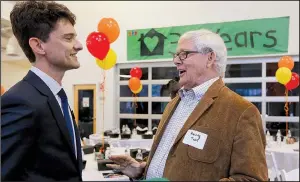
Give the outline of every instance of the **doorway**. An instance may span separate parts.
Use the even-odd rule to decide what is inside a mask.
[[[82,85],[74,85],[74,112],[76,123],[77,123],[81,138],[85,137],[89,139],[89,135],[96,133],[96,84],[84,84]]]

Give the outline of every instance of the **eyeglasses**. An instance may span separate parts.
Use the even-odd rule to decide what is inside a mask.
[[[170,52],[173,56],[173,63],[177,57],[178,57],[181,62],[181,64],[182,64],[184,60],[188,57],[189,54],[194,53],[206,54],[214,51],[210,48],[205,48],[207,49],[203,49],[205,50],[200,52],[198,51],[182,51],[178,53],[174,53]]]
[[[174,53],[170,52],[173,56],[173,61],[178,57],[180,61],[181,61],[185,60],[188,56],[189,54],[194,53],[200,53],[197,51],[182,51],[178,53]]]

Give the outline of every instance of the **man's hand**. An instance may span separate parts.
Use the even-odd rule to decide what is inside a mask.
[[[124,174],[131,178],[137,178],[141,177],[144,171],[145,165],[146,167],[146,162],[142,162],[140,163],[133,158],[129,156],[125,155],[113,155],[108,158],[117,164],[107,164],[106,166],[111,168],[114,169],[119,170]]]

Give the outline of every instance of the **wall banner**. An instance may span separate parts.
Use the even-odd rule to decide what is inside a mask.
[[[172,58],[171,52],[175,53],[176,48],[179,37],[184,33],[188,31],[201,29],[202,28],[208,29],[219,34],[223,39],[226,45],[228,52],[228,56],[247,56],[256,55],[279,54],[288,53],[289,23],[289,17],[279,17],[277,18],[269,18],[249,20],[238,21],[218,23],[213,23],[192,25],[145,29],[129,30],[127,32],[127,60],[130,61],[147,60]]]

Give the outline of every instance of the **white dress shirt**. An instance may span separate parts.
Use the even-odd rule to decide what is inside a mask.
[[[33,66],[30,70],[43,80],[44,82],[49,88],[55,97],[61,109],[63,115],[62,102],[61,104],[61,99],[58,95],[58,92],[63,88],[58,82],[48,75],[39,69]],[[72,126],[73,133],[74,145],[75,149],[74,147],[76,158],[77,158],[77,149],[75,133],[74,128],[73,122],[71,122]],[[70,110],[71,109],[68,109],[69,115],[72,120],[73,120],[72,117]]]

